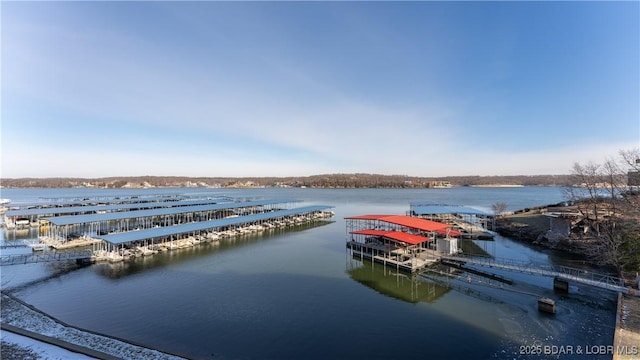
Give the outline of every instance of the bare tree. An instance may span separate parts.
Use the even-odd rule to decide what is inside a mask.
[[[599,218],[598,220],[601,192],[600,187],[602,183],[601,174],[601,165],[590,162],[586,164],[574,163],[572,171],[572,185],[567,188],[567,196],[571,202],[575,203],[578,210],[583,218],[593,220],[589,223],[594,226],[594,230],[599,234]]]
[[[608,159],[602,164],[589,163],[584,165],[579,163],[574,164],[572,176],[574,185],[568,188],[565,195],[576,207],[581,216],[582,231],[573,234],[582,241],[584,253],[599,263],[613,265],[620,270],[638,270],[640,266],[640,206],[638,193],[632,192],[626,181],[626,172],[629,167],[635,164],[635,158],[638,154],[638,150],[620,151],[620,160]]]
[[[640,147],[635,149],[625,150],[621,150],[619,153],[620,157],[625,165],[629,167],[629,170],[634,171],[640,171]]]
[[[492,205],[492,210],[494,213],[496,217],[500,217],[506,210],[508,206],[506,202],[499,201]]]

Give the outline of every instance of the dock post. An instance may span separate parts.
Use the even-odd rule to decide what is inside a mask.
[[[555,301],[551,299],[547,298],[540,298],[538,301],[538,309],[540,312],[544,312],[552,314],[556,314],[556,310]]]
[[[554,291],[560,291],[558,292],[568,293],[569,291],[569,285],[568,281],[555,277],[554,279],[554,283],[553,288],[554,286]]]

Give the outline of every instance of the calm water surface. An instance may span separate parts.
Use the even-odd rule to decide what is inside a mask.
[[[615,317],[615,294],[586,287],[572,287],[570,294],[562,296],[551,291],[553,279],[505,272],[501,274],[514,280],[512,287],[467,274],[452,278],[435,274],[413,277],[400,274],[378,265],[351,259],[345,251],[345,216],[373,213],[403,214],[409,209],[409,201],[423,200],[441,203],[465,205],[487,210],[498,201],[505,201],[511,210],[562,201],[560,188],[519,188],[383,189],[272,189],[220,190],[220,194],[243,197],[304,199],[304,205],[323,204],[335,206],[335,221],[327,224],[265,234],[139,259],[131,263],[94,265],[78,269],[60,263],[2,267],[2,287],[15,289],[15,293],[27,302],[69,324],[129,340],[196,359],[275,359],[380,358],[483,359],[544,358],[520,354],[523,345],[564,346],[612,345]],[[540,263],[577,264],[563,255],[530,247],[498,236],[494,242],[475,242],[497,256]],[[3,189],[1,197],[31,202],[43,196],[90,196],[113,193],[122,194],[122,190],[69,189],[49,190]],[[537,312],[536,301],[541,295],[556,299],[559,311],[554,317]],[[155,189],[148,192],[166,193],[202,192],[202,189]],[[46,280],[19,286],[47,276]]]

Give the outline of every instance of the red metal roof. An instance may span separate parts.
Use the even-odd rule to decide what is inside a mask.
[[[431,231],[446,232],[446,229],[452,227],[451,225],[432,221],[409,216],[397,215],[360,215],[362,216],[347,217],[344,219],[357,220],[377,220],[395,224],[412,228],[424,231]]]
[[[362,215],[358,216],[346,217],[345,219],[364,220],[380,220],[385,217],[391,216],[393,215]]]
[[[377,236],[383,236],[390,232],[390,231],[383,230],[367,229],[362,229],[364,230],[360,230],[349,232],[352,234],[368,235]]]
[[[414,228],[425,231],[433,231],[444,230],[447,228],[451,227],[451,225],[418,218],[407,216],[396,215],[394,216],[388,216],[382,219],[383,221],[392,223],[403,226]]]
[[[368,229],[350,232],[353,234],[366,235],[377,236],[381,236],[397,241],[407,243],[412,245],[416,245],[431,240],[430,238],[425,237],[406,233],[398,231],[389,231]]]

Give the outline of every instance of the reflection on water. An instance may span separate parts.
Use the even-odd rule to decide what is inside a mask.
[[[530,359],[530,354],[519,353],[522,346],[564,346],[605,345],[612,343],[611,330],[614,319],[615,297],[613,293],[599,291],[594,288],[586,287],[569,294],[555,293],[549,286],[542,286],[512,273],[502,274],[516,280],[512,283],[495,280],[481,273],[474,273],[437,264],[418,274],[398,273],[393,269],[377,263],[356,258],[347,258],[347,272],[351,279],[387,297],[410,303],[424,305],[447,316],[491,335],[502,342],[502,350],[493,354],[491,358]],[[537,311],[537,300],[541,297],[554,298],[559,309],[554,316]],[[575,353],[570,359],[580,359]],[[593,356],[599,359],[607,356]]]
[[[412,303],[425,302],[430,303],[435,301],[444,295],[449,289],[436,283],[423,281],[415,274],[411,274],[402,272],[398,272],[386,266],[365,259],[361,261],[352,258],[348,263],[347,268],[347,272],[352,279],[387,296]]]
[[[28,227],[30,228],[11,229],[3,228],[2,232],[3,236],[1,240],[2,243],[6,243],[8,245],[14,245],[17,243],[21,243],[25,240],[30,240],[37,239],[39,232],[38,228],[34,227]]]
[[[97,274],[113,279],[116,279],[142,272],[146,270],[193,260],[204,256],[250,245],[278,237],[286,233],[294,233],[324,226],[333,223],[333,221],[322,220],[284,228],[269,229],[259,233],[244,234],[218,240],[214,242],[202,243],[189,248],[179,249],[164,252],[160,252],[152,256],[145,256],[126,261],[111,263],[98,263],[94,267]]]

